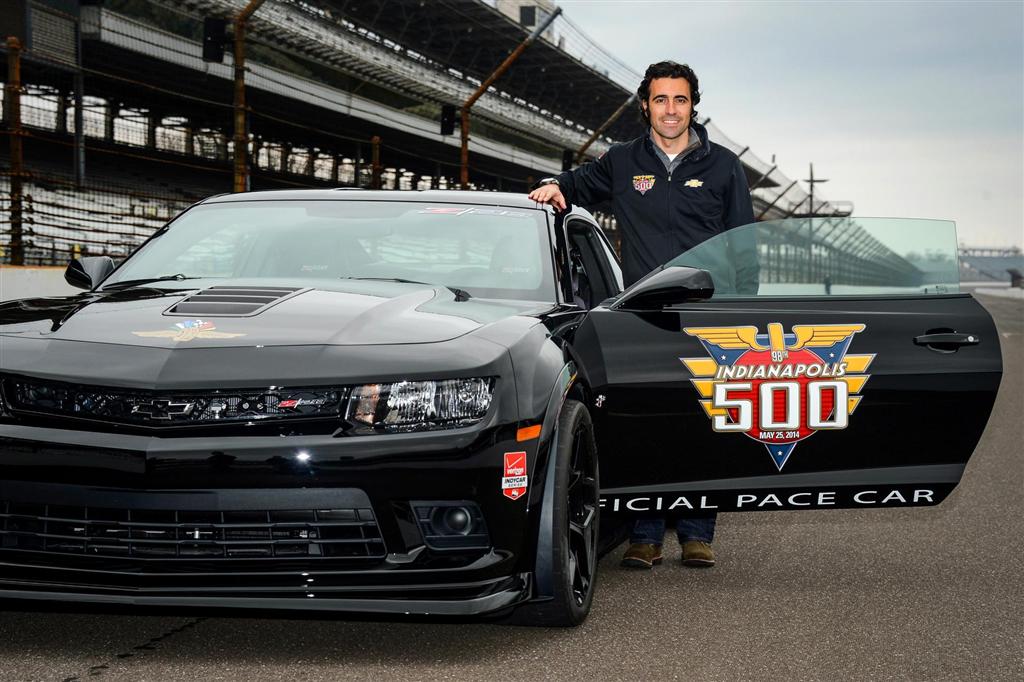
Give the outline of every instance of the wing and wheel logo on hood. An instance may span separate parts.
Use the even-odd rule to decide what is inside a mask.
[[[200,319],[187,319],[173,325],[169,329],[150,331],[133,331],[132,334],[140,337],[151,338],[166,338],[176,342],[187,342],[196,339],[227,339],[245,336],[243,333],[218,332],[214,323]]]
[[[852,355],[847,352],[855,335],[866,328],[865,324],[794,325],[788,334],[780,323],[769,323],[766,333],[759,333],[756,326],[716,327],[689,327],[682,330],[699,340],[709,357],[679,358],[694,377],[690,380],[699,394],[699,401],[716,432],[741,433],[764,444],[778,470],[782,469],[798,443],[819,431],[844,429],[861,400],[860,392],[870,376],[865,373],[875,354]]]

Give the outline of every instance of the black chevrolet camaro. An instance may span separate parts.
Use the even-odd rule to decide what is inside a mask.
[[[577,625],[591,608],[601,532],[637,516],[780,509],[883,508],[938,504],[956,485],[988,419],[1002,373],[998,338],[989,314],[959,288],[954,225],[942,222],[805,217],[732,229],[677,257],[625,291],[612,247],[591,216],[578,208],[557,214],[515,194],[306,190],[222,195],[194,205],[160,230],[117,267],[106,257],[81,258],[68,265],[67,281],[87,290],[77,296],[15,300],[0,307],[0,598],[153,605],[223,606],[452,615],[479,614],[539,625]]]

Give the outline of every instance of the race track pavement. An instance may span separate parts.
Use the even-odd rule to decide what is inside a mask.
[[[571,630],[548,630],[473,623],[361,621],[326,618],[239,617],[232,614],[69,611],[0,603],[0,680],[359,680],[389,678],[424,680],[515,679],[877,679],[1024,680],[1024,403],[1024,301],[978,296],[998,321],[1004,356],[1004,379],[989,426],[958,490],[941,506],[929,509],[780,512],[722,515],[716,544],[720,565],[710,570],[685,569],[677,563],[678,545],[666,543],[666,563],[652,572],[624,572],[617,567],[621,547],[602,561],[595,609],[584,626]]]

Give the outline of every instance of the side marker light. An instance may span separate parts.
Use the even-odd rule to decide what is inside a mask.
[[[516,438],[517,442],[522,442],[532,440],[538,438],[541,433],[542,427],[541,423],[526,427],[522,427],[518,429]]]

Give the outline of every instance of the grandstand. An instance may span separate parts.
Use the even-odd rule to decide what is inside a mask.
[[[213,18],[230,22],[246,4],[244,0],[11,0],[1,22],[6,32],[22,30],[20,117],[12,119],[9,87],[3,110],[4,147],[0,152],[0,262],[61,263],[75,253],[123,254],[192,201],[232,189],[233,62],[230,48],[222,61],[203,61],[204,21]],[[251,188],[355,186],[402,190],[456,187],[459,167],[459,137],[439,133],[441,106],[462,104],[554,5],[550,1],[496,0],[379,0],[370,4],[345,0],[266,0],[249,20],[246,35],[246,120]],[[473,107],[470,132],[470,188],[524,192],[535,179],[560,171],[565,150],[578,150],[633,92],[641,76],[592,41],[563,13]],[[745,166],[757,214],[766,219],[792,215],[849,213],[849,207],[811,198],[795,181],[708,122],[712,138],[736,152]],[[644,130],[636,116],[628,112],[607,128],[587,151],[591,158]],[[25,150],[16,167],[9,151],[16,130]],[[11,50],[3,50],[5,68],[12,62]],[[21,246],[10,248],[16,232]]]
[[[1010,271],[1015,270],[1020,273],[1024,273],[1024,254],[1019,247],[1003,248],[986,248],[961,246],[959,250],[961,275],[961,281],[979,282],[1011,281]]]

